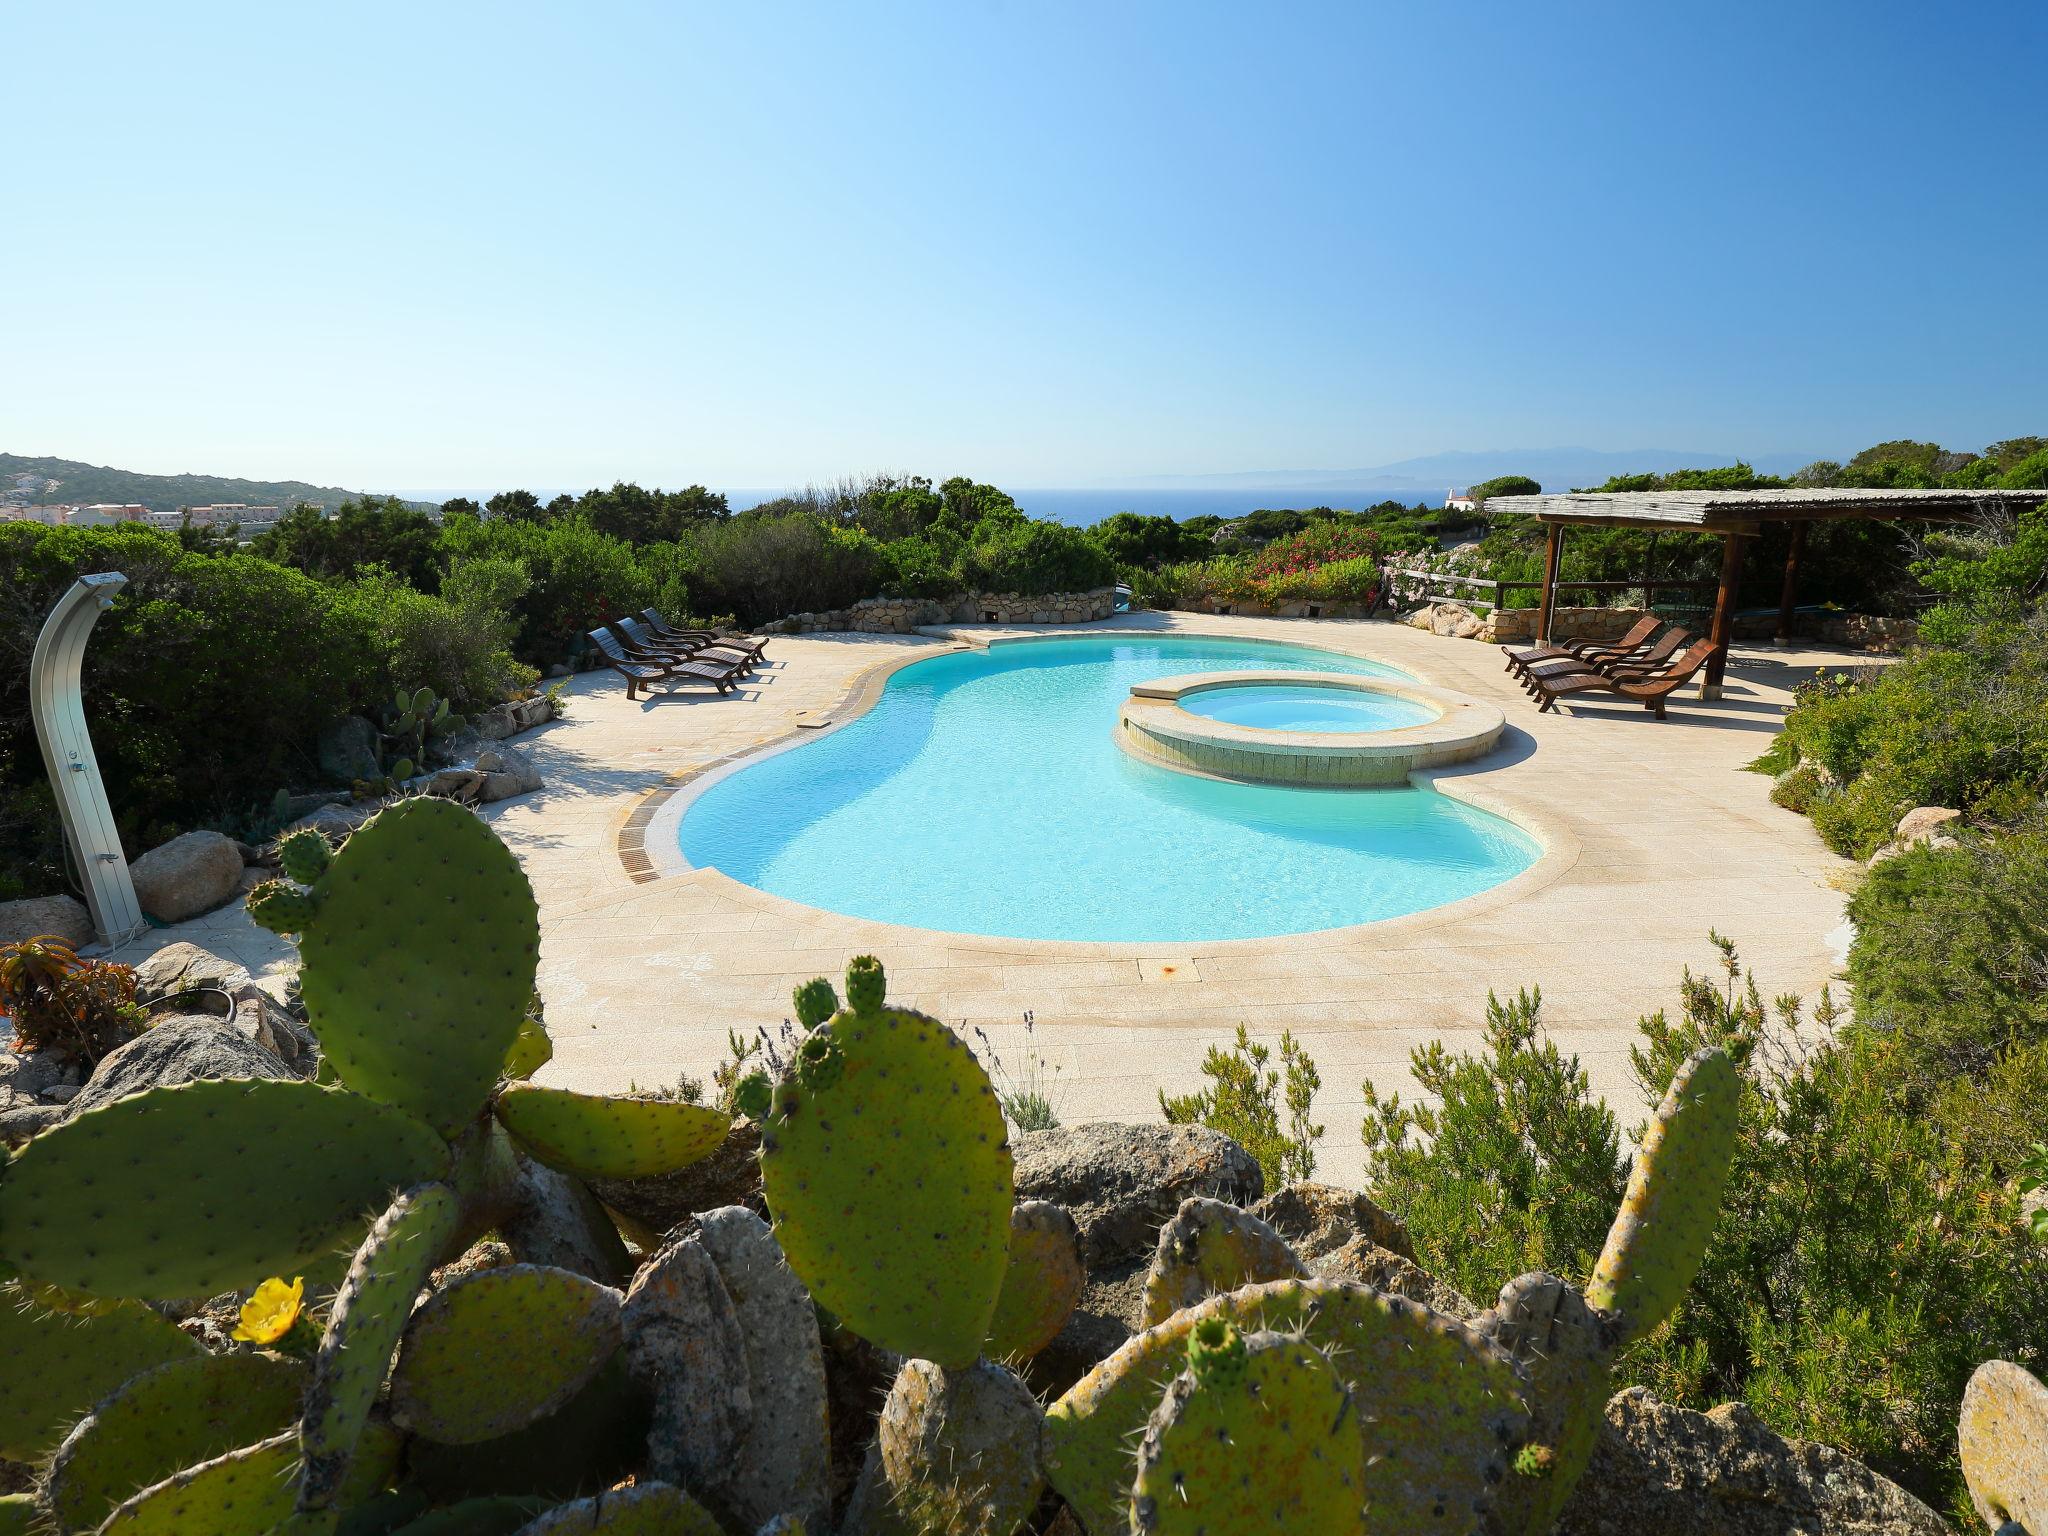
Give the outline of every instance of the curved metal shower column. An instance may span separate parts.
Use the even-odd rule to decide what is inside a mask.
[[[56,604],[39,635],[29,671],[32,716],[67,838],[85,887],[87,903],[101,942],[116,946],[146,928],[90,739],[82,705],[82,661],[90,631],[126,582],[125,574],[114,572],[81,576]]]

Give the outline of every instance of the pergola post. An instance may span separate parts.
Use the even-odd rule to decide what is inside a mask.
[[[1555,589],[1560,567],[1563,536],[1563,524],[1552,522],[1546,524],[1546,546],[1543,582],[1536,625],[1535,643],[1546,644],[1550,642],[1552,621],[1555,604]]]
[[[1732,622],[1741,569],[1741,544],[1738,534],[1723,534],[1723,554],[1709,638],[1715,646],[1709,658],[1700,688],[1700,697],[1704,700],[1719,699],[1722,695],[1727,658],[1732,634]]]
[[[1785,645],[1791,643],[1793,614],[1795,606],[1797,574],[1805,543],[1807,523],[1800,521],[1792,523],[1787,556],[1784,571],[1779,612],[1774,638],[1776,644]]]

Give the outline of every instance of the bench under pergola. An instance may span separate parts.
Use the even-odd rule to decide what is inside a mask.
[[[2012,515],[2041,503],[2048,491],[1786,488],[1761,490],[1600,492],[1492,497],[1486,503],[1487,512],[1532,515],[1546,526],[1545,562],[1536,628],[1538,642],[1549,642],[1565,534],[1568,527],[1619,527],[1712,534],[1723,538],[1723,552],[1709,635],[1716,646],[1703,677],[1701,697],[1718,698],[1724,677],[1741,565],[1741,540],[1757,536],[1766,523],[1789,524],[1790,539],[1781,592],[1777,639],[1789,640],[1806,527],[1815,522],[1859,519],[1964,522],[1998,513]]]

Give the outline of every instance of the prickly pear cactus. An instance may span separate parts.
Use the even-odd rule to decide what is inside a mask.
[[[1041,1409],[1027,1386],[1011,1371],[986,1361],[952,1371],[915,1358],[904,1363],[881,1410],[877,1433],[881,1481],[891,1516],[921,1536],[970,1536],[1016,1530],[1037,1504],[1043,1485],[1040,1439]]]
[[[1512,1356],[1524,1374],[1531,1419],[1527,1441],[1500,1490],[1492,1525],[1506,1536],[1547,1536],[1591,1457],[1604,1419],[1604,1405],[1612,1392],[1611,1367],[1620,1335],[1619,1319],[1589,1307],[1576,1288],[1549,1274],[1529,1273],[1506,1284],[1493,1310],[1474,1325]]]
[[[305,1399],[299,1429],[304,1463],[298,1501],[301,1510],[328,1508],[341,1487],[415,1301],[459,1229],[461,1201],[450,1187],[436,1183],[402,1194],[376,1222],[357,1251],[334,1302]]]
[[[1229,1321],[1210,1317],[1191,1336],[1187,1370],[1175,1378],[1148,1423],[1139,1451],[1131,1506],[1133,1531],[1161,1536],[1282,1531],[1292,1536],[1356,1536],[1363,1530],[1365,1451],[1348,1388],[1323,1352],[1298,1337],[1264,1331],[1243,1339]]]
[[[1079,1232],[1071,1215],[1062,1205],[1033,1199],[1013,1207],[1007,1270],[983,1352],[991,1358],[1017,1362],[1034,1356],[1058,1334],[1080,1299],[1087,1279]]]
[[[1691,1282],[1716,1225],[1736,1137],[1741,1083],[1732,1061],[1719,1049],[1699,1052],[1679,1069],[1645,1134],[1622,1203],[1585,1294],[1589,1305],[1620,1315],[1623,1345],[1653,1330],[1670,1314]]]
[[[2048,1387],[2019,1365],[1992,1359],[1979,1366],[1968,1383],[1961,1408],[1958,1439],[1965,1478],[1976,1513],[1994,1530],[2014,1521],[2027,1533],[2048,1531]]]
[[[293,1519],[294,1473],[297,1462],[297,1436],[289,1431],[187,1468],[133,1495],[116,1508],[100,1528],[100,1536],[262,1536]],[[344,1503],[358,1503],[388,1484],[397,1467],[402,1439],[381,1423],[364,1438],[356,1469],[344,1493]]]
[[[1206,1318],[1229,1320],[1243,1332],[1300,1333],[1327,1354],[1355,1395],[1368,1463],[1364,1486],[1377,1528],[1469,1532],[1491,1505],[1510,1453],[1525,1437],[1528,1420],[1517,1370],[1504,1351],[1466,1326],[1414,1303],[1341,1280],[1286,1280],[1255,1285],[1213,1297],[1131,1338],[1048,1409],[1045,1430],[1048,1481],[1067,1499],[1090,1530],[1116,1530],[1126,1518],[1134,1447],[1167,1381],[1182,1368],[1189,1331]]]
[[[333,850],[324,835],[312,828],[303,828],[280,837],[276,849],[279,865],[288,879],[309,886],[324,874],[331,860]]]
[[[1225,1202],[1193,1196],[1183,1201],[1175,1215],[1160,1228],[1154,1259],[1144,1287],[1142,1321],[1149,1328],[1210,1295],[1235,1290],[1247,1284],[1308,1276],[1308,1269],[1278,1232],[1259,1218]]]
[[[537,906],[517,859],[473,813],[447,801],[419,797],[387,808],[354,833],[306,895],[314,910],[301,923],[302,989],[311,1024],[342,1084],[407,1111],[451,1137],[481,1109],[521,1028],[533,992],[538,950]]]
[[[0,1496],[0,1536],[33,1536],[44,1527],[42,1513],[33,1496],[25,1493]]]
[[[297,1081],[208,1080],[155,1089],[89,1110],[38,1136],[15,1154],[0,1185],[0,1259],[38,1280],[97,1295],[154,1298],[207,1296],[251,1286],[269,1276],[305,1272],[341,1238],[353,1241],[365,1211],[383,1208],[391,1191],[432,1179],[448,1165],[447,1144],[422,1122],[374,1100]]]
[[[799,1022],[806,1030],[815,1028],[830,1018],[838,1009],[838,998],[829,981],[824,978],[815,978],[796,987],[792,996],[793,1006]]]
[[[847,970],[849,1007],[806,1037],[793,1073],[777,1086],[762,1134],[760,1161],[766,1198],[790,1265],[818,1302],[850,1329],[884,1348],[954,1367],[971,1364],[980,1352],[1007,1268],[1013,1165],[1001,1111],[987,1075],[962,1042],[942,1023],[920,1013],[884,1007],[882,967],[865,956]]]
[[[122,1500],[189,1467],[282,1432],[295,1420],[308,1373],[301,1363],[267,1353],[197,1355],[166,1364],[129,1380],[77,1424],[51,1459],[44,1494],[61,1530],[95,1529]]]
[[[500,1120],[535,1157],[557,1169],[583,1178],[636,1178],[669,1173],[694,1163],[716,1149],[730,1129],[730,1118],[710,1107],[680,1102],[601,1097],[523,1083],[506,1085],[495,1102]]]
[[[509,1082],[529,1079],[553,1057],[552,1041],[538,1012],[538,998],[522,1020],[520,1029],[500,1068],[500,1076]]]
[[[687,1493],[670,1485],[654,1482],[618,1488],[559,1507],[520,1529],[517,1536],[654,1536],[725,1536],[713,1517]]]
[[[302,934],[316,915],[315,900],[309,893],[283,880],[267,880],[253,887],[247,894],[245,905],[249,918],[259,926],[280,934]]]
[[[484,1441],[527,1425],[568,1401],[617,1352],[622,1342],[619,1293],[573,1272],[533,1265],[517,1265],[468,1275],[439,1291],[411,1315],[390,1382],[391,1415],[396,1423],[434,1440],[457,1445]]]
[[[201,1346],[171,1323],[136,1302],[95,1302],[12,1283],[0,1286],[0,1436],[0,1457],[26,1462],[39,1460],[63,1439],[66,1429],[91,1407],[133,1376],[168,1363],[201,1357]]]

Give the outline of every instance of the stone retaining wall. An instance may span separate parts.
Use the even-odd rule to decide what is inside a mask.
[[[846,632],[908,634],[925,625],[984,623],[1011,625],[1034,624],[1073,624],[1108,618],[1115,612],[1115,588],[1105,587],[1086,592],[1025,595],[1010,593],[964,594],[948,600],[872,597],[840,610],[796,614],[762,627],[764,633]]]
[[[1270,605],[1248,602],[1228,602],[1220,599],[1201,597],[1177,600],[1160,606],[1170,611],[1241,616],[1340,619],[1363,619],[1371,617],[1374,608],[1367,603],[1350,601],[1292,601]]]

